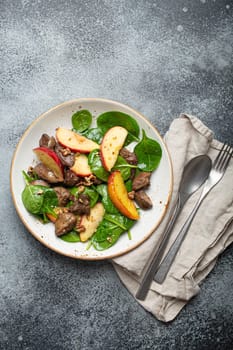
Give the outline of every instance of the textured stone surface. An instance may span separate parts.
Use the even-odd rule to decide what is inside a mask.
[[[0,2],[0,120],[1,126],[0,151],[0,215],[1,219],[0,238],[0,349],[103,349],[232,349],[233,337],[233,248],[231,247],[221,256],[215,269],[203,283],[200,294],[191,301],[174,322],[165,325],[155,319],[136,303],[121,284],[109,262],[83,262],[66,258],[46,249],[29,234],[17,216],[11,200],[9,181],[10,163],[14,148],[28,125],[42,112],[63,101],[79,97],[102,97],[114,99],[130,105],[145,114],[159,129],[163,135],[173,118],[183,112],[195,114],[214,130],[218,139],[232,141],[232,116],[233,8],[232,1],[191,0],[129,1],[77,1],[73,0],[61,1],[9,0]]]

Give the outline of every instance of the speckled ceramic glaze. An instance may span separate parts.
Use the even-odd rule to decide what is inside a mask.
[[[166,211],[167,206],[170,199],[172,188],[172,168],[168,152],[164,143],[159,133],[146,118],[132,108],[117,102],[103,99],[86,98],[69,101],[61,104],[44,113],[33,122],[25,132],[20,141],[14,154],[11,170],[11,190],[15,206],[19,216],[31,234],[42,243],[49,248],[61,254],[75,258],[91,260],[97,260],[115,257],[130,251],[145,241],[159,225]],[[21,170],[26,170],[37,161],[32,149],[37,146],[42,133],[46,133],[50,135],[55,135],[55,129],[59,126],[71,128],[71,117],[74,112],[81,109],[88,109],[92,114],[94,118],[93,123],[94,125],[97,116],[104,112],[114,110],[120,111],[128,114],[137,120],[141,130],[144,129],[148,136],[158,141],[162,148],[162,158],[158,168],[153,173],[151,180],[151,186],[147,191],[153,202],[153,208],[146,211],[141,211],[141,218],[135,224],[131,230],[132,239],[129,239],[127,234],[122,235],[115,245],[108,249],[103,251],[98,251],[91,247],[87,250],[88,243],[68,243],[55,236],[53,223],[43,224],[26,210],[21,199],[21,194],[25,185]]]

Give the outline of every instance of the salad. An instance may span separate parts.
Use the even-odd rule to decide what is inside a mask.
[[[44,133],[38,141],[38,147],[33,149],[38,161],[36,165],[23,172],[25,187],[22,193],[22,201],[26,209],[44,223],[53,222],[55,235],[66,242],[88,242],[87,247],[93,246],[97,250],[107,249],[117,242],[120,236],[127,232],[130,240],[130,229],[140,218],[143,210],[149,210],[153,204],[146,191],[149,187],[151,174],[159,165],[162,155],[162,150],[160,144],[147,136],[144,130],[140,131],[137,121],[129,115],[118,111],[110,111],[99,115],[96,121],[97,126],[93,126],[93,115],[87,110],[83,109],[78,111],[71,116],[71,128],[57,127],[54,136]]]

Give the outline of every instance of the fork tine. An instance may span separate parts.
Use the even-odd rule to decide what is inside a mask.
[[[215,160],[214,159],[213,168],[217,168],[219,164],[219,159],[221,162],[220,156],[221,158],[224,151],[224,147],[225,149],[226,144],[224,143]]]
[[[226,156],[224,159],[224,162],[221,168],[222,171],[225,171],[233,154],[233,150],[229,145],[229,150],[227,151]]]
[[[221,171],[224,169],[222,168],[226,169],[225,162],[227,162],[228,158],[228,156],[230,160],[232,154],[233,153],[229,151],[232,150],[230,146],[228,144],[224,143],[215,160],[213,166],[216,170]],[[230,152],[230,156],[229,157],[229,152]]]
[[[219,159],[218,170],[221,171],[222,171],[223,167],[224,168],[226,160],[227,160],[229,156],[229,152],[231,148],[229,145],[225,144],[226,146],[221,157],[221,159]]]

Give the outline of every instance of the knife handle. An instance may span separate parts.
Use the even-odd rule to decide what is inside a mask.
[[[153,252],[147,265],[142,273],[142,277],[140,285],[136,293],[136,298],[140,300],[144,300],[145,299],[149,289],[162,258],[164,252],[167,246],[168,241],[170,237],[170,234],[172,230],[174,223],[178,216],[181,210],[181,205],[180,198],[178,195],[178,198],[171,216],[166,228],[159,246],[158,249]]]

